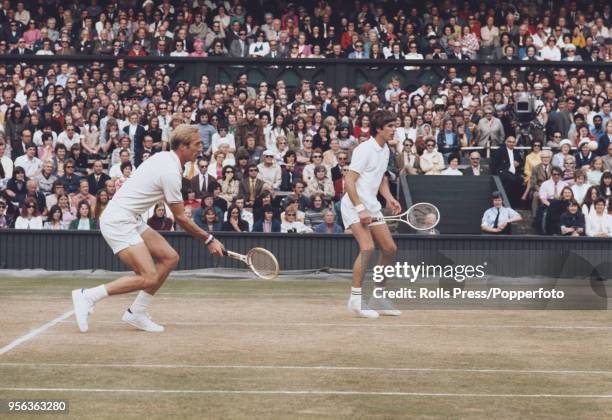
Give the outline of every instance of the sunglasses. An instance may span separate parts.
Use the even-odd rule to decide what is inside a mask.
[[[249,172],[258,172],[258,169],[250,169]]]
[[[296,213],[288,213],[285,215],[290,216],[296,216]]]
[[[313,158],[322,158],[322,155],[313,155]]]

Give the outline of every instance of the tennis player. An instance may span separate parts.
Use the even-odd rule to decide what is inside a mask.
[[[197,125],[181,124],[173,130],[170,140],[171,151],[158,153],[143,162],[110,201],[100,220],[100,227],[102,235],[113,251],[135,274],[122,277],[107,284],[88,289],[75,289],[72,294],[75,315],[80,331],[84,332],[88,331],[88,318],[96,302],[108,296],[140,291],[133,303],[123,314],[122,320],[139,329],[150,332],[162,332],[164,327],[153,322],[148,313],[148,309],[154,295],[178,263],[179,257],[177,253],[160,234],[147,226],[140,216],[160,200],[165,200],[171,210],[178,225],[193,236],[202,240],[208,247],[209,252],[214,255],[223,255],[224,247],[214,237],[201,229],[189,218],[185,216],[181,189],[183,168],[186,162],[194,161],[203,149]]]
[[[360,252],[354,263],[352,277],[352,287],[348,305],[349,310],[364,318],[378,318],[379,314],[396,316],[402,313],[391,306],[390,302],[378,298],[377,307],[384,308],[377,311],[362,304],[362,293],[361,282],[376,243],[381,251],[379,264],[386,265],[393,261],[397,248],[388,227],[382,218],[381,205],[377,198],[377,193],[381,194],[395,216],[401,212],[401,206],[391,193],[386,173],[389,160],[389,149],[387,143],[394,138],[396,115],[388,111],[377,111],[372,115],[371,122],[374,137],[358,145],[353,152],[348,172],[345,176],[345,188],[346,192],[341,201],[341,213],[345,228],[350,227],[352,233],[359,245]]]

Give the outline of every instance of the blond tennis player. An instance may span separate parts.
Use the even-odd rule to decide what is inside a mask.
[[[347,308],[361,317],[370,318],[377,318],[381,315],[397,316],[402,313],[394,308],[386,299],[380,299],[376,302],[378,310],[374,310],[362,303],[362,279],[376,243],[381,251],[381,256],[378,264],[386,265],[393,261],[397,248],[388,227],[382,219],[381,205],[377,198],[377,193],[381,194],[394,214],[400,214],[401,206],[391,193],[386,173],[389,160],[389,149],[387,143],[394,138],[396,115],[388,111],[376,111],[370,119],[374,137],[358,145],[353,152],[348,172],[345,176],[345,188],[346,192],[341,201],[341,213],[345,228],[349,228],[359,245],[360,252],[354,263],[352,275],[352,289]],[[377,286],[384,287],[384,283]]]
[[[175,221],[187,232],[203,241],[211,254],[222,256],[224,249],[222,244],[211,235],[202,230],[189,218],[185,216],[181,189],[183,168],[186,162],[194,161],[201,152],[202,144],[197,126],[182,124],[173,129],[170,140],[171,151],[156,154],[142,163],[110,201],[100,220],[100,227],[102,235],[113,251],[135,274],[122,277],[112,282],[88,289],[75,289],[72,294],[75,315],[80,331],[84,332],[88,331],[88,318],[96,302],[108,296],[140,291],[133,303],[123,314],[122,320],[139,329],[150,332],[162,332],[164,327],[153,322],[148,312],[153,296],[163,284],[169,274],[176,266],[179,260],[178,254],[159,233],[149,227],[139,216],[161,200],[165,200],[173,213]]]

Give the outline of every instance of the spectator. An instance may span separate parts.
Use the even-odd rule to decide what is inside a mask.
[[[11,202],[21,205],[24,201],[26,196],[27,190],[26,184],[28,179],[25,174],[25,170],[21,166],[16,166],[13,171],[13,177],[8,181],[5,192]]]
[[[71,230],[96,230],[96,223],[94,219],[89,201],[83,200],[78,203],[78,217],[76,218],[70,223],[69,228]]]
[[[561,234],[564,236],[585,236],[585,217],[580,210],[579,203],[575,200],[573,200],[568,203],[567,209],[561,216],[560,222]]]
[[[274,152],[270,150],[263,151],[263,162],[256,166],[259,170],[258,177],[259,180],[263,181],[264,187],[269,189],[278,190],[280,187],[282,179],[281,168],[274,160]]]
[[[464,174],[458,169],[459,163],[459,157],[455,155],[454,155],[449,158],[449,167],[439,173],[442,175],[461,176]]]
[[[281,222],[274,217],[275,212],[273,207],[271,205],[267,205],[263,207],[263,218],[255,222],[253,226],[253,232],[263,232],[267,233],[274,232],[281,232]]]
[[[14,225],[15,229],[43,229],[43,220],[39,213],[37,209],[37,204],[35,198],[26,198],[21,208],[21,214],[16,220]]]
[[[67,226],[63,219],[63,214],[61,209],[56,205],[51,207],[48,213],[48,220],[44,222],[43,227],[48,230],[66,230]]]
[[[421,169],[425,175],[439,175],[445,167],[443,155],[435,149],[436,143],[434,139],[430,137],[431,138],[426,139],[425,142],[426,149],[423,153],[420,158],[420,165]]]
[[[579,205],[582,206],[584,200],[590,185],[586,183],[586,177],[583,171],[579,170],[575,174],[575,182],[571,188],[573,192],[575,198]]]
[[[297,215],[296,210],[292,208],[293,209],[289,209],[285,212],[286,220],[282,222],[281,227],[281,232],[286,233],[312,233],[312,229],[308,227],[302,222],[296,220]]]
[[[590,166],[588,167],[586,175],[587,175],[587,182],[592,185],[600,185],[603,173],[604,167],[603,161],[601,157],[595,157],[592,161]]]
[[[264,183],[258,176],[259,168],[254,164],[249,164],[247,170],[247,177],[243,179],[241,183],[238,197],[244,198],[246,207],[252,207],[254,204],[256,199],[262,192],[264,187]]]
[[[510,207],[504,207],[502,197],[500,193],[496,191],[492,195],[493,207],[485,211],[482,219],[481,228],[484,233],[499,234],[511,234],[511,224],[522,220],[522,217]]]
[[[25,170],[26,175],[29,179],[40,175],[42,167],[42,161],[36,157],[37,149],[33,143],[28,143],[25,148],[26,153],[18,157],[15,161],[14,165],[21,167]]]
[[[343,228],[335,222],[335,216],[332,210],[326,209],[323,215],[323,221],[319,224],[314,227],[314,233],[330,234],[334,234],[343,233]]]
[[[469,155],[470,166],[463,170],[463,175],[471,176],[475,176],[488,175],[489,173],[488,169],[481,166],[480,161],[481,163],[481,154],[477,151],[472,151]]]
[[[493,115],[493,107],[487,107],[485,110],[485,116],[479,120],[477,128],[480,134],[478,141],[478,145],[482,147],[491,146],[500,146],[506,137],[505,131],[501,120],[494,116]]]
[[[172,231],[174,223],[172,219],[166,216],[166,208],[165,203],[161,202],[154,205],[154,213],[147,221],[147,225],[153,229],[157,231]]]
[[[207,232],[214,232],[221,231],[221,224],[219,220],[217,212],[213,208],[207,207],[209,208],[200,208],[196,210],[193,215],[193,219],[196,224],[201,228]]]
[[[515,137],[509,136],[501,147],[495,151],[492,157],[490,165],[492,174],[499,176],[509,197],[511,205],[517,206],[520,198],[520,190],[523,183],[523,179],[521,175],[521,171],[523,164],[523,160],[519,151],[515,149],[516,141]]]
[[[247,222],[241,218],[241,210],[237,206],[233,205],[228,208],[227,214],[228,212],[227,220],[223,224],[221,229],[222,231],[239,232],[249,232],[249,226]]]
[[[590,237],[612,237],[612,219],[606,210],[606,204],[604,198],[597,198],[594,202],[594,211],[593,211],[586,215],[586,235]]]

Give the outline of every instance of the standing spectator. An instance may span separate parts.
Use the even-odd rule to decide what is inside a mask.
[[[506,134],[501,120],[493,115],[493,108],[489,106],[490,107],[485,108],[485,116],[478,121],[478,131],[480,135],[478,142],[479,147],[500,146],[504,141]]]
[[[506,140],[504,145],[500,146],[493,154],[490,164],[492,174],[500,176],[503,185],[508,194],[511,206],[516,207],[520,201],[521,191],[521,187],[523,184],[523,179],[521,175],[521,169],[523,165],[523,160],[519,151],[515,149],[516,141],[515,137],[509,136]]]

